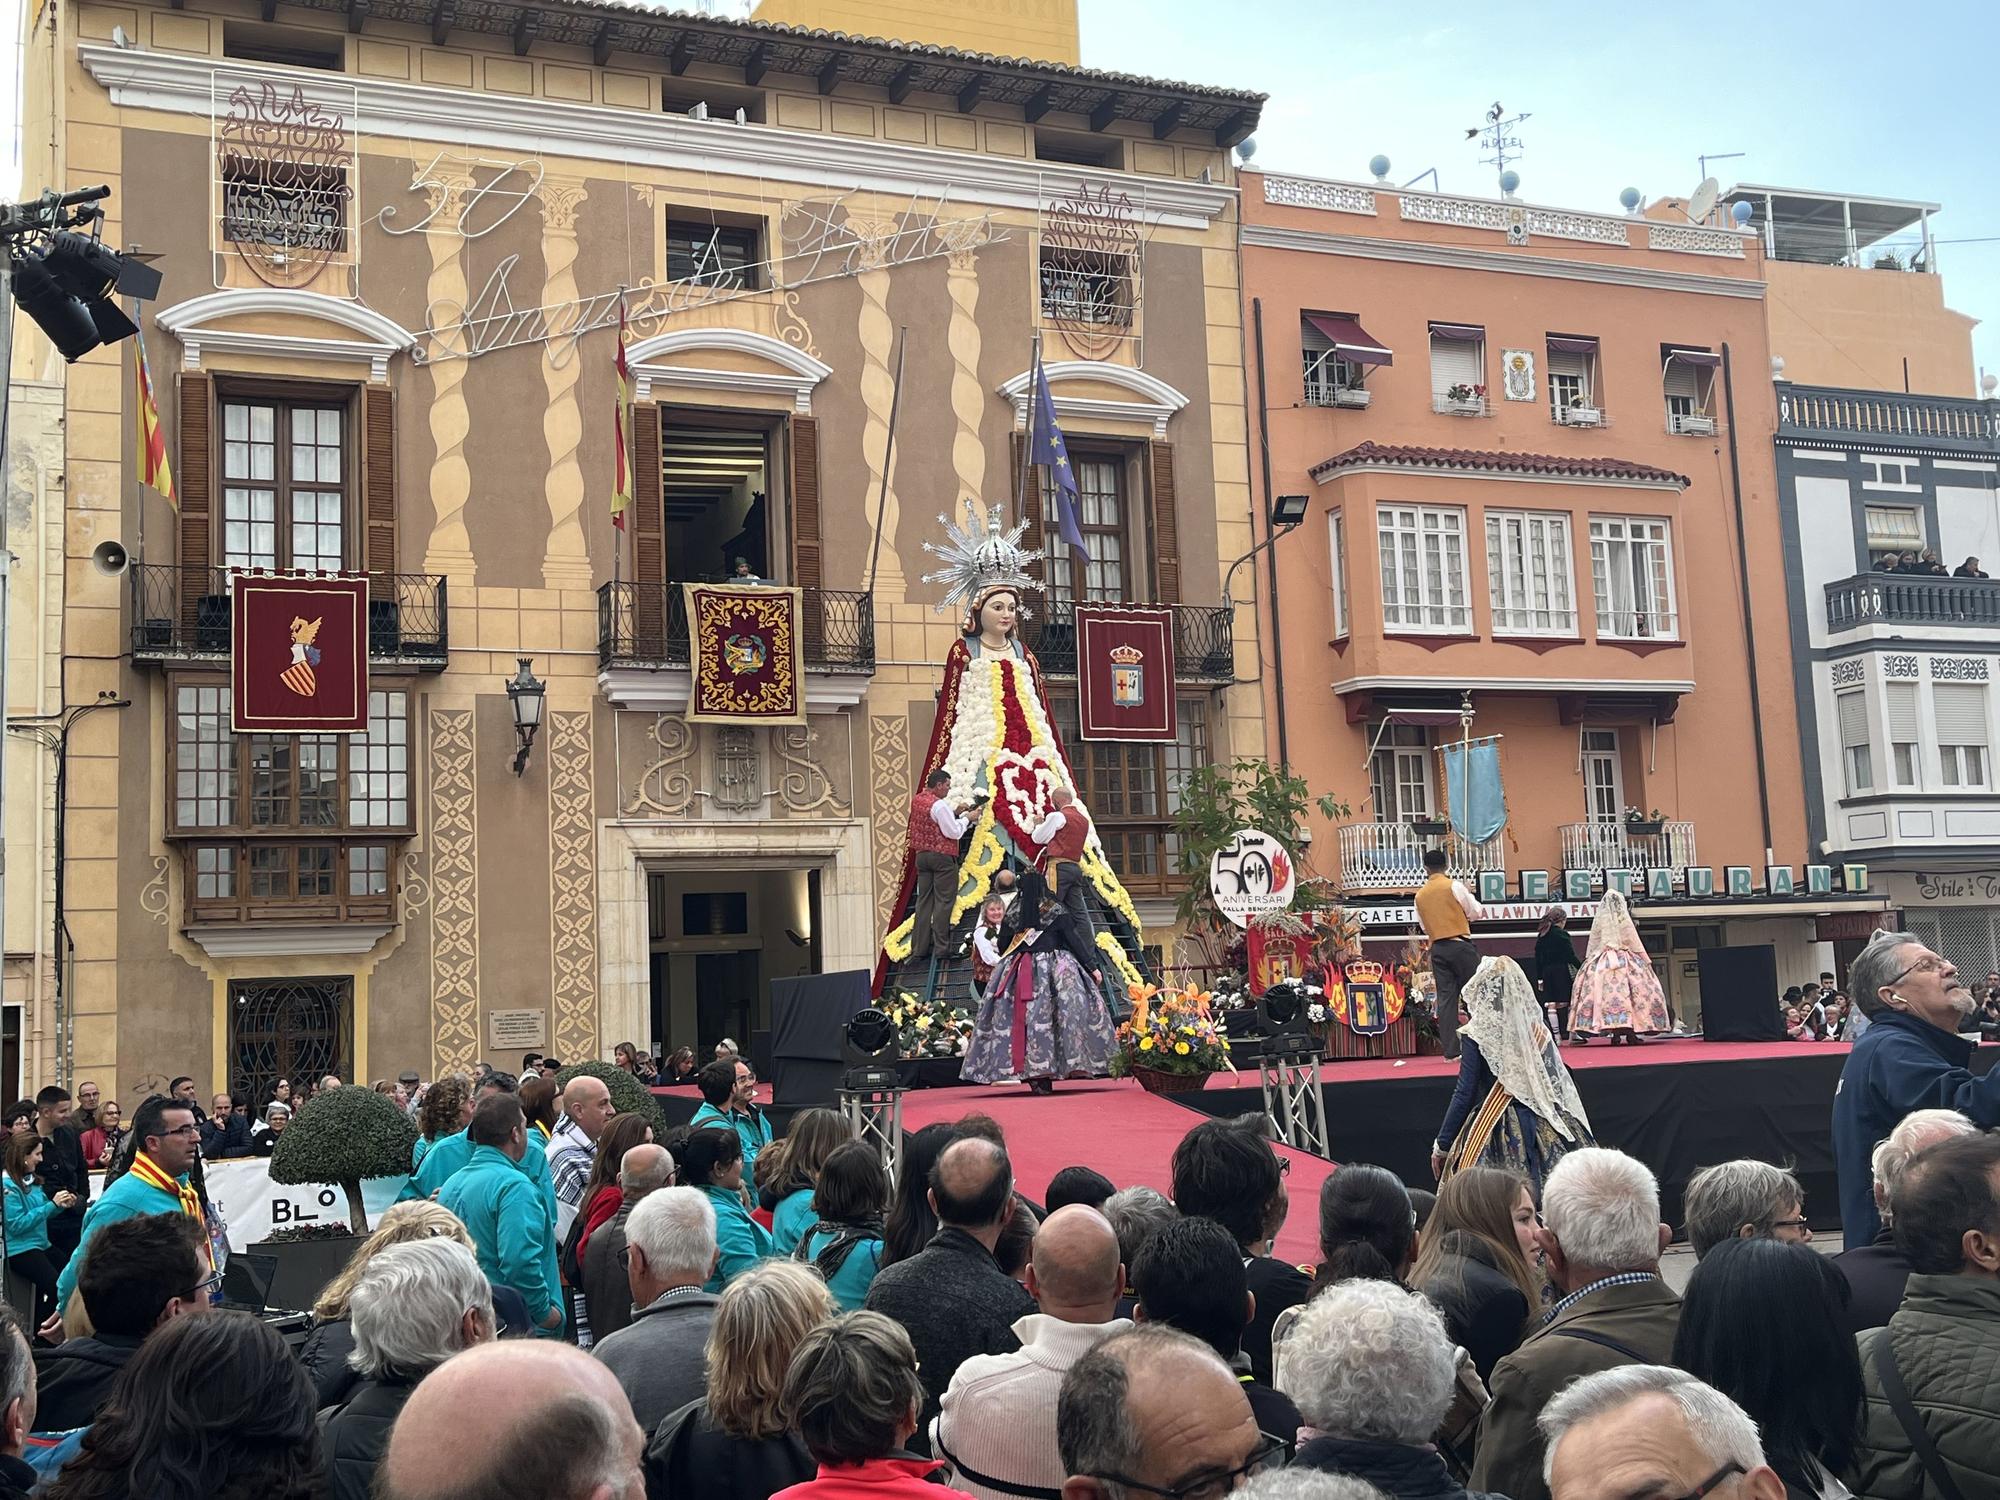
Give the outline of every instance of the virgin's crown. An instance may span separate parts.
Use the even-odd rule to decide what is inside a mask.
[[[946,539],[942,544],[928,541],[923,546],[945,564],[937,571],[924,575],[923,582],[946,585],[946,591],[936,607],[941,613],[962,607],[983,592],[998,585],[1024,591],[1037,586],[1037,581],[1028,571],[1028,566],[1044,557],[1043,550],[1024,548],[1020,542],[1028,527],[1025,520],[1003,530],[1003,507],[991,504],[982,528],[977,502],[969,498],[964,501],[965,524],[956,526],[942,513],[937,517]]]

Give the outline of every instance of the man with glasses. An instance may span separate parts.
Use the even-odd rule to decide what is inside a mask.
[[[213,1253],[201,1200],[187,1178],[198,1154],[198,1127],[192,1107],[176,1099],[156,1095],[148,1098],[136,1111],[131,1132],[139,1141],[130,1169],[110,1185],[90,1207],[83,1220],[79,1244],[59,1278],[54,1323],[58,1323],[76,1285],[78,1273],[93,1235],[110,1223],[144,1214],[181,1213],[195,1220],[204,1272],[214,1272]]]
[[[1066,1477],[1061,1492],[1063,1500],[1133,1500],[1139,1496],[1163,1500],[1225,1500],[1246,1477],[1283,1462],[1284,1442],[1261,1433],[1235,1375],[1214,1351],[1186,1334],[1161,1326],[1146,1326],[1108,1337],[1070,1367],[1063,1380],[1057,1406],[1057,1439]]]
[[[1735,1238],[1765,1238],[1808,1244],[1813,1236],[1803,1210],[1803,1187],[1791,1171],[1753,1159],[1740,1159],[1701,1169],[1692,1177],[1684,1196],[1685,1229],[1698,1261],[1720,1242]]]
[[[1975,1080],[1968,1066],[1977,1042],[1959,1034],[1977,1011],[1974,997],[1953,966],[1910,933],[1878,932],[1849,968],[1849,994],[1872,1024],[1847,1057],[1833,1103],[1832,1126],[1843,1232],[1848,1245],[1869,1244],[1881,1227],[1872,1191],[1872,1150],[1912,1111],[1927,1108],[1957,1109],[1982,1129],[2000,1125],[2000,1069]]]
[[[1626,1500],[1636,1496],[1672,1500],[1786,1500],[1786,1484],[1766,1463],[1755,1422],[1727,1396],[1680,1370],[1656,1365],[1630,1365],[1582,1377],[1552,1399],[1539,1421],[1548,1446],[1545,1473],[1554,1500]]]
[[[719,1297],[703,1290],[718,1259],[716,1213],[702,1189],[663,1187],[647,1194],[627,1220],[623,1261],[633,1311],[631,1324],[597,1341],[591,1353],[615,1374],[643,1428],[652,1433],[665,1415],[707,1395],[704,1353]]]
[[[757,1079],[749,1063],[733,1054],[707,1064],[696,1077],[705,1102],[690,1119],[690,1129],[733,1128],[741,1141],[745,1181],[753,1181],[754,1162],[760,1150],[771,1143],[773,1135],[769,1121],[754,1102]]]

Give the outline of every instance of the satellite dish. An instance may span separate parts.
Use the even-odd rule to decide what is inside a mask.
[[[1254,157],[1257,147],[1255,137],[1247,137],[1234,148],[1240,162],[1247,163]]]
[[[1696,188],[1686,207],[1686,213],[1692,222],[1701,223],[1706,222],[1716,205],[1719,195],[1719,183],[1714,177],[1708,177]]]

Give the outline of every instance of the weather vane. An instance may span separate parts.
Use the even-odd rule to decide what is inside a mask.
[[[1523,153],[1522,140],[1511,131],[1532,115],[1525,111],[1510,118],[1504,117],[1503,105],[1496,100],[1486,113],[1484,126],[1466,130],[1466,140],[1478,138],[1482,151],[1490,153],[1481,157],[1481,163],[1494,166],[1497,173],[1504,174],[1510,161],[1518,160]]]

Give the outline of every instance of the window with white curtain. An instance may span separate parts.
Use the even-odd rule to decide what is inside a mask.
[[[1431,817],[1430,760],[1429,730],[1421,726],[1393,724],[1371,730],[1371,739],[1377,746],[1370,760],[1371,798],[1377,822],[1394,823]]]
[[[1558,512],[1505,512],[1488,510],[1485,517],[1490,600],[1495,631],[1517,634],[1574,634],[1576,626],[1573,592],[1569,516]]]
[[[1349,634],[1349,600],[1343,512],[1338,507],[1328,512],[1334,634],[1336,640]]]
[[[1885,712],[1888,726],[1892,783],[1897,788],[1914,788],[1921,785],[1920,739],[1917,684],[1913,682],[1888,682],[1883,685]]]
[[[1386,505],[1378,507],[1378,536],[1385,626],[1409,630],[1444,632],[1464,631],[1470,626],[1465,567],[1465,510],[1457,507]]]
[[[1988,765],[1988,709],[1986,685],[1939,683],[1933,686],[1933,715],[1939,747],[1942,785],[1949,788],[1984,789],[1991,783]]]
[[[1872,757],[1865,694],[1860,688],[1836,694],[1837,719],[1843,754],[1846,795],[1853,796],[1874,791]]]
[[[1662,518],[1594,517],[1589,521],[1598,636],[1616,639],[1672,639],[1677,634],[1669,524]]]

